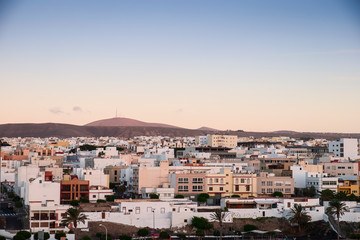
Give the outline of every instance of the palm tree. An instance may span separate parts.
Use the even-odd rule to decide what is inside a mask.
[[[85,220],[88,218],[82,213],[81,212],[81,208],[69,208],[65,213],[65,215],[61,223],[63,226],[67,226],[72,223],[74,228],[76,229],[77,227],[78,222],[85,223]]]
[[[213,221],[217,221],[219,222],[220,230],[220,240],[222,240],[222,235],[223,223],[226,218],[227,217],[229,213],[221,209],[216,209],[210,216],[211,220]]]
[[[300,204],[295,204],[291,211],[292,216],[289,218],[289,222],[298,224],[299,232],[301,232],[303,226],[304,227],[305,227],[307,223],[311,222],[311,218],[305,210]]]
[[[345,203],[338,200],[339,199],[333,198],[329,203],[329,205],[326,210],[326,214],[331,215],[336,215],[337,219],[337,239],[339,240],[340,236],[340,223],[339,225],[340,219],[339,221],[341,214],[342,216],[347,209],[347,208]]]

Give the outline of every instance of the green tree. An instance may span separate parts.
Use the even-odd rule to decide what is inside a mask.
[[[329,189],[326,189],[320,192],[320,199],[323,201],[331,201],[335,196],[334,192],[333,191]]]
[[[235,194],[230,197],[232,198],[240,198],[240,195]]]
[[[339,199],[334,198],[329,202],[329,206],[326,209],[326,214],[331,215],[336,215],[337,221],[337,239],[339,240],[340,234],[340,216],[343,215],[346,210],[347,210],[346,205],[345,203],[338,200]]]
[[[100,239],[101,239],[102,235],[100,232],[97,232],[95,236]]]
[[[73,227],[76,229],[79,222],[84,223],[87,218],[82,212],[81,214],[81,209],[79,208],[70,208],[65,212],[65,216],[63,217],[62,224],[63,226],[67,226],[72,223]]]
[[[197,201],[203,203],[205,203],[209,197],[209,194],[205,193],[201,193],[203,194],[199,194],[197,198]]]
[[[224,221],[228,215],[230,213],[221,209],[217,209],[212,213],[210,214],[210,218],[212,221],[216,221],[219,222],[220,230],[220,240],[222,240],[222,236],[223,226]]]
[[[156,193],[152,193],[149,195],[150,199],[159,199],[159,195],[155,194]]]
[[[294,224],[294,223],[298,225],[298,231],[301,232],[304,227],[311,221],[311,218],[305,210],[300,204],[295,204],[293,208],[291,208],[291,212],[292,216],[289,219],[290,222]]]
[[[143,237],[145,237],[149,235],[149,230],[145,228],[142,228],[138,230],[137,235]]]
[[[245,224],[243,228],[244,230],[244,232],[248,232],[251,231],[259,229],[254,225],[249,224]]]
[[[71,206],[78,207],[79,205],[79,201],[77,200],[71,200],[70,203]]]
[[[212,228],[213,226],[206,218],[202,217],[198,217],[194,216],[191,221],[191,226],[192,226],[198,229],[204,230],[208,230]]]
[[[283,197],[283,193],[281,192],[275,192],[271,195],[274,197]]]
[[[92,239],[88,236],[85,236],[81,239],[84,240],[90,240]]]

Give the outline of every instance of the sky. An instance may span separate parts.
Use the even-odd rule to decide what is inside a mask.
[[[114,117],[117,109],[118,115],[143,121],[165,123],[192,129],[204,126],[225,130],[266,131],[285,130],[321,132],[360,132],[360,2],[356,0],[200,0],[76,0],[49,1],[45,0],[0,0],[0,124],[11,123],[37,123],[52,122],[82,125],[96,120]]]

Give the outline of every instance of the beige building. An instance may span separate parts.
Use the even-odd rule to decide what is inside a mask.
[[[266,196],[271,195],[275,192],[279,192],[283,193],[284,197],[290,197],[293,193],[294,195],[294,179],[290,177],[279,177],[272,173],[262,172],[261,171],[260,176],[257,177],[257,194],[260,196]]]
[[[109,175],[109,179],[110,183],[120,184],[121,174],[121,169],[127,168],[129,166],[108,166],[104,168],[104,173],[108,175]]]
[[[206,171],[197,169],[183,169],[185,170],[180,170],[176,171],[173,173],[171,173],[169,179],[170,179],[171,187],[175,189],[175,195],[179,195],[177,194],[188,196],[194,196],[198,194],[206,192],[205,185],[205,181]]]
[[[165,183],[168,183],[169,169],[169,162],[167,161],[160,161],[158,166],[151,166],[143,165],[135,166],[133,169],[133,178],[131,182],[131,192],[135,193],[136,194],[142,194],[141,189],[144,188],[156,188]]]
[[[207,193],[211,196],[219,196],[223,197],[227,196],[238,195],[241,197],[256,196],[256,174],[247,172],[245,171],[231,172],[231,169],[224,168],[217,174],[206,174],[206,189]]]
[[[208,135],[208,145],[212,147],[220,147],[235,148],[237,145],[237,136],[233,135]]]
[[[358,162],[328,162],[326,163],[322,163],[324,171],[324,173],[327,173],[332,176],[352,175],[358,175],[359,168],[358,167]]]

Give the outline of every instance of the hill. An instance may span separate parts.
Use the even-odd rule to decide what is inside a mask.
[[[172,128],[179,128],[179,127],[166,124],[158,123],[150,123],[137,120],[129,118],[115,117],[116,118],[111,118],[107,119],[99,120],[86,124],[85,126],[105,127],[153,127]]]
[[[0,125],[0,137],[61,137],[94,137],[109,136],[129,138],[136,136],[164,136],[175,137],[196,136],[210,134],[214,134],[214,131],[204,130],[196,130],[181,128],[133,126],[128,127],[124,126],[118,127],[88,126],[83,126],[55,123],[48,123],[36,124],[24,123],[22,124],[4,124]],[[276,132],[255,132],[223,131],[219,131],[215,134],[227,134],[236,135],[240,137],[246,137],[253,136],[257,138],[262,137],[270,137],[287,136],[297,138],[325,138],[331,140],[345,137],[360,138],[360,134],[334,133],[299,132],[286,131]]]

